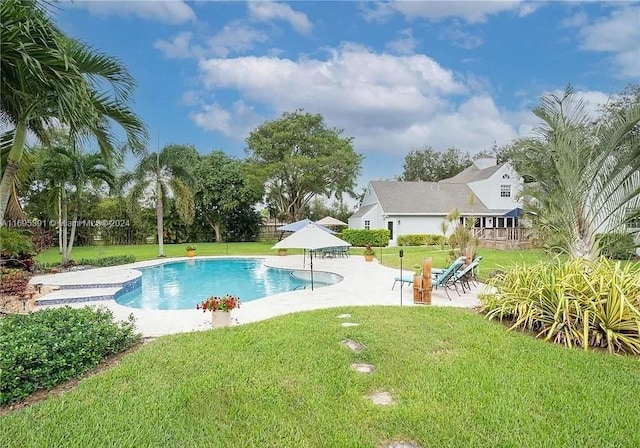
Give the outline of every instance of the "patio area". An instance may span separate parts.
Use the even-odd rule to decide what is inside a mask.
[[[346,306],[400,305],[401,293],[403,306],[429,306],[425,305],[414,305],[412,285],[391,289],[395,277],[400,271],[380,265],[377,261],[367,262],[360,255],[344,258],[314,258],[314,272],[329,272],[339,274],[344,280],[331,286],[287,292],[243,303],[241,308],[232,311],[232,318],[239,324],[254,322],[285,314],[316,309]],[[140,273],[134,269],[180,259],[174,258],[141,262],[128,265],[33,277],[31,283],[64,288],[51,294],[71,300],[82,296],[93,297],[93,301],[68,303],[69,306],[78,307],[89,305],[101,305],[111,309],[117,319],[127,319],[130,314],[134,314],[138,330],[146,337],[175,333],[211,329],[210,314],[195,310],[187,310],[148,310],[131,308],[120,305],[110,297],[121,287],[134,287]],[[460,296],[454,291],[449,291],[450,301],[443,289],[433,290],[432,306],[443,306],[472,308],[480,304],[476,296],[485,286],[481,284],[476,288]],[[264,259],[267,266],[299,270],[303,268],[303,257],[299,255],[282,256],[248,257]],[[37,308],[63,305],[42,305]],[[308,258],[304,266],[309,269]],[[94,298],[101,297],[101,301]]]

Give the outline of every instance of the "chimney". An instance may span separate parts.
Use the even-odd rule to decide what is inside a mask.
[[[491,167],[497,165],[497,159],[492,157],[482,157],[473,161],[473,165],[480,170]]]

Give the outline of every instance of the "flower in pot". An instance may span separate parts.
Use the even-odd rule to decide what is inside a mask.
[[[367,243],[366,247],[363,253],[366,261],[372,261],[375,255],[375,251],[372,248],[370,243]]]
[[[414,266],[414,270],[415,276],[420,276],[422,271],[422,268],[420,264],[416,263]]]
[[[230,313],[232,310],[240,307],[240,299],[236,296],[228,294],[224,296],[211,296],[202,302],[196,305],[196,309],[201,310],[204,312],[211,311],[212,313],[212,326],[215,328],[230,325]]]
[[[193,244],[189,244],[186,248],[187,254],[188,257],[192,257],[195,256],[195,252],[197,248],[197,246]]]

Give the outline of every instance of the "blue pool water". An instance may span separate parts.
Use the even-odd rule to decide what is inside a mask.
[[[116,302],[124,306],[143,309],[169,310],[186,309],[195,309],[196,304],[213,295],[219,296],[229,294],[238,296],[242,303],[275,294],[308,287],[310,283],[304,274],[308,273],[265,267],[261,259],[207,259],[172,262],[151,267],[138,269],[142,274],[142,286],[116,298]],[[335,283],[340,280],[329,277],[322,278],[319,272],[318,278],[313,280],[315,288]]]

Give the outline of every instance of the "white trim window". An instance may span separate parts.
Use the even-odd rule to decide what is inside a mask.
[[[365,220],[364,223],[364,229],[366,230],[370,230],[370,220]]]
[[[511,196],[511,185],[507,184],[502,184],[500,187],[500,197],[505,198],[510,198]]]

